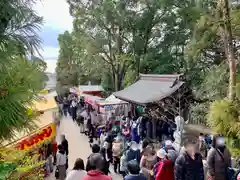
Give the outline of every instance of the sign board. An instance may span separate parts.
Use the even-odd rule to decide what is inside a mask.
[[[55,137],[56,133],[55,124],[53,123],[49,124],[51,125],[45,126],[45,127],[41,129],[37,132],[32,135],[29,136],[31,137],[28,137],[22,140],[18,143],[17,144],[17,148],[21,150],[28,150],[38,145],[40,145],[47,141],[50,141]]]

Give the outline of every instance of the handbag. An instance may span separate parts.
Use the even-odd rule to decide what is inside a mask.
[[[59,171],[58,167],[56,167],[55,174],[55,178],[58,179],[59,177]]]

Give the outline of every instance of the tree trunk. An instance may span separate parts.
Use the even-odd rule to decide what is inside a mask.
[[[226,57],[228,61],[229,67],[229,88],[228,97],[230,100],[234,100],[235,99],[236,91],[235,93],[236,81],[236,66],[235,49],[233,43],[232,30],[230,16],[230,11],[229,4],[228,0],[221,0],[222,2],[223,19],[224,21],[224,31],[225,41],[224,43],[226,44],[225,49]]]

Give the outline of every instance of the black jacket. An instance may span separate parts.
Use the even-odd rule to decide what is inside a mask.
[[[87,159],[86,170],[87,172],[94,169],[90,163],[89,158],[90,160],[90,157],[94,154],[91,154]]]
[[[200,153],[196,153],[195,158],[195,160],[194,160],[185,152],[181,153],[176,160],[175,164],[174,171],[175,180],[204,180],[204,172],[203,168],[202,157]]]
[[[68,141],[66,139],[62,141],[61,145],[63,146],[67,156],[69,152],[68,147]]]
[[[105,156],[103,156],[105,161],[104,168],[103,166],[102,172],[106,175],[108,175],[109,171],[110,173],[109,168],[109,164],[110,166],[109,161],[108,163],[105,159]],[[91,170],[95,170],[95,167],[91,164],[89,160],[90,158],[94,153],[92,153],[88,158],[87,160],[86,169],[87,172]]]

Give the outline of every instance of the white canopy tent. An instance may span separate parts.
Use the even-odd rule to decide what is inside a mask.
[[[105,106],[116,105],[124,104],[128,104],[128,102],[126,102],[117,98],[113,95],[111,95],[104,100],[105,101],[98,101],[97,104],[101,106]]]

